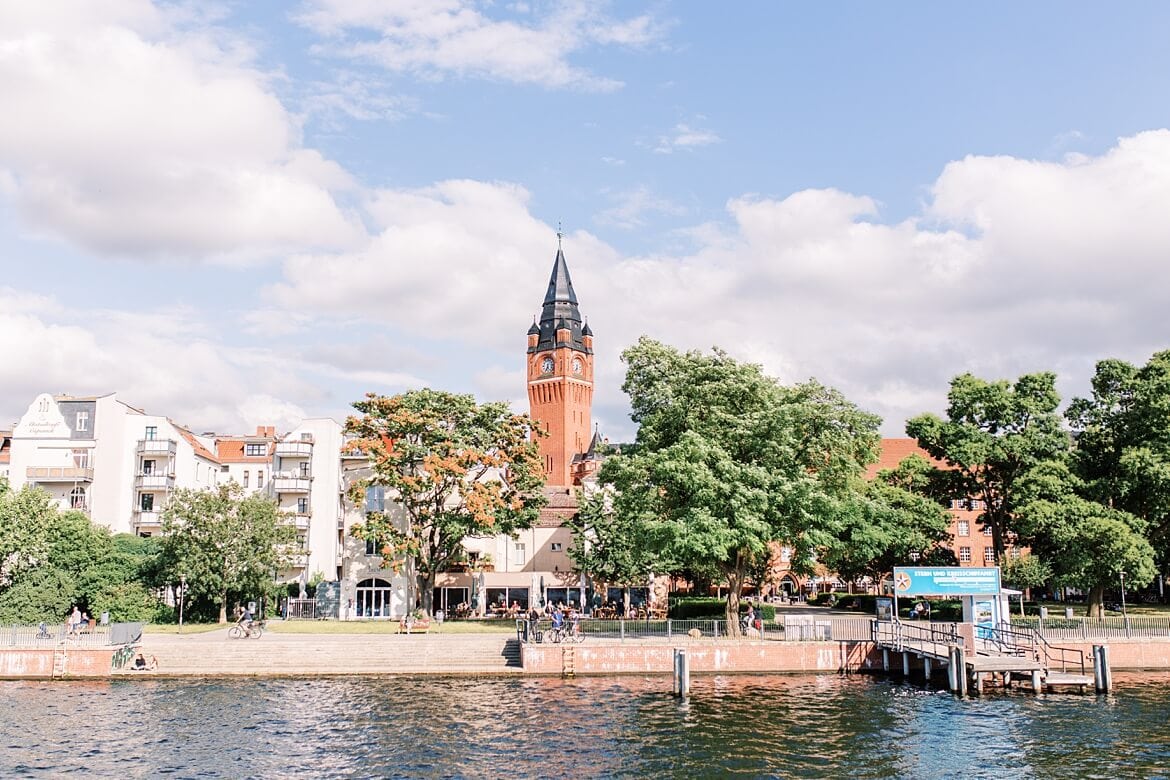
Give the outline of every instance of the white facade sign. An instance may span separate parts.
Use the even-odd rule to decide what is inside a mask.
[[[51,394],[43,393],[36,397],[13,431],[14,438],[18,437],[29,438],[71,438],[71,431]]]

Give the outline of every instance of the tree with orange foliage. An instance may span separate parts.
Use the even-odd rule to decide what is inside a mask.
[[[389,397],[372,394],[352,405],[362,414],[347,418],[345,431],[353,437],[348,447],[369,454],[371,475],[352,484],[350,498],[360,505],[369,486],[381,486],[388,502],[385,512],[368,512],[365,522],[352,527],[354,536],[372,541],[393,566],[405,567],[409,584],[408,603],[412,608],[421,593],[422,610],[431,615],[436,575],[462,558],[464,537],[508,534],[532,526],[544,501],[541,491],[544,476],[535,443],[532,439],[533,421],[526,415],[513,413],[505,402],[477,404],[473,396],[423,389]]]

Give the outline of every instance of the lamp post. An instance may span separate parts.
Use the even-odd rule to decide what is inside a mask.
[[[1123,622],[1125,627],[1127,638],[1129,634],[1129,625],[1126,607],[1125,590],[1125,573],[1123,569],[1120,573],[1121,589],[1121,604],[1123,616]]]
[[[179,613],[179,633],[182,633],[183,627],[185,593],[185,587],[186,581],[185,574],[180,574]]]

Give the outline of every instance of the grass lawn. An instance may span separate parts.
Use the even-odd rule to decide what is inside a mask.
[[[1126,613],[1130,616],[1170,616],[1170,604],[1150,603],[1126,603]],[[1049,617],[1063,617],[1065,607],[1073,607],[1075,617],[1083,617],[1085,613],[1085,604],[1080,602],[1065,602],[1045,601],[1040,604],[1048,609]],[[1037,616],[1039,611],[1028,603],[1026,610],[1027,616]],[[1105,616],[1121,616],[1120,610],[1112,610],[1106,609]],[[1019,607],[1018,602],[1014,602],[1014,614],[1018,614]],[[1107,600],[1108,604],[1113,605],[1112,600]]]
[[[205,633],[229,627],[232,624],[195,624],[187,623],[182,626],[182,634],[194,634]],[[162,634],[176,634],[180,633],[180,627],[176,624],[146,624],[143,629],[145,633]]]
[[[393,634],[398,632],[398,620],[346,621],[324,620],[294,620],[288,621],[274,620],[266,623],[266,631],[274,633],[297,634]],[[442,624],[432,621],[428,633],[447,634],[514,634],[516,629],[514,620],[484,620],[482,621],[449,621]]]

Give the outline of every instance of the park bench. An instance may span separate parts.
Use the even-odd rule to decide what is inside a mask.
[[[408,634],[415,633],[428,633],[432,622],[428,619],[410,619],[404,618],[399,620],[397,633],[404,633]]]

